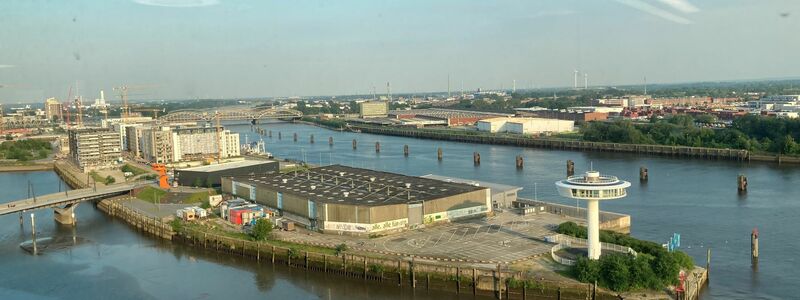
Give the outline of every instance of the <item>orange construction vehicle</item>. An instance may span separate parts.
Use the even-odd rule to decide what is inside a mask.
[[[167,171],[166,166],[163,164],[152,164],[151,166],[152,170],[156,171],[158,173],[159,177],[159,187],[163,189],[169,189],[170,187],[169,183],[168,182],[168,177],[166,173]]]

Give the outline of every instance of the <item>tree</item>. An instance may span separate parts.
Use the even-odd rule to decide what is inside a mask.
[[[601,256],[600,263],[600,278],[605,284],[609,288],[615,291],[625,291],[629,289],[631,284],[631,276],[629,266],[632,262],[631,255],[611,254]]]
[[[593,283],[599,279],[600,275],[600,265],[597,261],[588,259],[587,257],[580,257],[572,268],[572,272],[576,279],[582,282],[589,282]]]
[[[113,176],[109,175],[105,178],[104,183],[105,184],[107,185],[115,183],[115,178]]]
[[[271,221],[264,218],[262,218],[257,220],[251,231],[251,235],[254,239],[258,241],[267,239],[270,235],[273,228]]]

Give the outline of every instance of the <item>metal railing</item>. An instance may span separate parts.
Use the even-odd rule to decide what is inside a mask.
[[[576,262],[573,260],[560,257],[555,254],[557,251],[568,248],[581,247],[588,247],[588,240],[574,237],[562,234],[556,234],[554,235],[546,236],[545,241],[557,244],[551,248],[551,255],[555,261],[565,265],[572,265]],[[601,242],[601,249],[604,250],[629,254],[635,256],[639,255],[636,251],[629,247],[609,243]]]

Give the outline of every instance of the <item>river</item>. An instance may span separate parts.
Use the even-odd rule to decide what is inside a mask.
[[[698,265],[705,266],[707,248],[712,248],[712,256],[709,288],[704,291],[703,299],[780,299],[795,298],[800,292],[800,273],[796,252],[800,245],[800,195],[800,167],[761,163],[746,163],[651,156],[623,153],[580,152],[452,142],[334,131],[313,126],[283,123],[269,123],[258,126],[273,131],[273,138],[263,137],[268,151],[277,156],[305,160],[313,164],[344,164],[412,175],[437,174],[482,180],[524,187],[519,196],[576,205],[573,201],[558,197],[554,182],[566,176],[566,160],[574,160],[576,174],[585,171],[591,167],[604,173],[615,175],[633,183],[625,199],[602,202],[601,209],[632,215],[632,236],[665,244],[674,233],[681,233],[681,249],[690,254]],[[750,233],[756,226],[759,230],[760,258],[757,268],[750,267]],[[228,128],[248,136],[249,141],[261,139],[248,125],[233,125]],[[740,173],[748,176],[749,190],[744,196],[737,193],[737,177]],[[649,168],[649,181],[645,184],[639,183],[638,174],[641,165]],[[515,158],[518,154],[524,157],[524,169],[515,169]],[[478,151],[481,156],[481,164],[477,167],[472,164],[472,153]],[[411,155],[407,158],[402,155],[404,144],[409,145]],[[440,146],[443,150],[443,161],[437,161],[436,150]],[[381,142],[381,153],[375,153],[375,142]],[[357,151],[352,149],[352,139],[358,139]],[[309,144],[309,134],[315,134],[315,144]],[[334,137],[334,147],[328,145],[329,136]],[[298,133],[298,142],[293,142],[293,133]],[[277,138],[278,131],[282,132],[282,140]]]
[[[705,290],[704,299],[793,299],[800,291],[800,273],[794,253],[800,244],[800,233],[794,229],[800,222],[800,203],[797,196],[800,192],[800,169],[773,165],[666,158],[615,153],[588,153],[436,141],[331,131],[312,126],[283,123],[259,125],[273,132],[273,139],[264,137],[268,151],[278,156],[306,160],[312,163],[337,163],[414,175],[439,174],[484,180],[525,187],[520,196],[573,204],[557,196],[553,183],[565,176],[565,161],[572,158],[578,173],[590,167],[632,181],[627,198],[603,203],[601,209],[630,214],[633,222],[632,234],[640,238],[664,242],[675,232],[682,234],[681,249],[693,256],[698,264],[704,265],[707,247],[713,248],[709,288]],[[88,241],[70,248],[33,256],[21,249],[18,244],[30,239],[30,219],[26,214],[24,228],[20,228],[17,215],[0,216],[0,295],[0,299],[41,299],[64,298],[95,299],[212,299],[236,297],[282,299],[459,299],[457,295],[445,292],[420,292],[388,285],[366,284],[362,281],[263,264],[160,241],[137,232],[121,222],[106,216],[85,202],[76,209],[77,227],[56,225],[48,209],[36,211],[39,236],[79,237]],[[25,198],[27,180],[34,182],[37,194],[57,192],[59,179],[53,172],[0,173],[0,203]],[[760,232],[761,257],[757,270],[751,267],[749,256],[749,233],[756,225]],[[741,173],[748,175],[750,189],[745,197],[736,193],[736,176]],[[248,136],[250,142],[258,138],[248,125],[230,125],[230,129]],[[641,184],[637,181],[639,165],[646,165],[651,173],[649,183]],[[521,171],[514,168],[515,155],[524,156],[525,166]],[[472,151],[481,152],[482,164],[476,168],[472,163]],[[440,163],[436,158],[436,147],[443,147],[444,158]],[[401,152],[404,144],[409,144],[411,155],[406,159]],[[358,150],[351,149],[352,138],[358,139]],[[375,153],[375,141],[381,142],[381,153]],[[335,146],[328,147],[328,136],[334,136]],[[315,134],[315,145],[308,142],[309,134]],[[299,135],[297,143],[291,140],[295,131]],[[277,139],[277,131],[284,133],[281,141]]]

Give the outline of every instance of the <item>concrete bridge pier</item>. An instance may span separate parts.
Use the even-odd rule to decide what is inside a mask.
[[[54,208],[54,217],[57,222],[64,225],[76,225],[76,220],[74,210],[78,205],[78,203],[73,204],[69,204],[62,208],[58,207]]]

